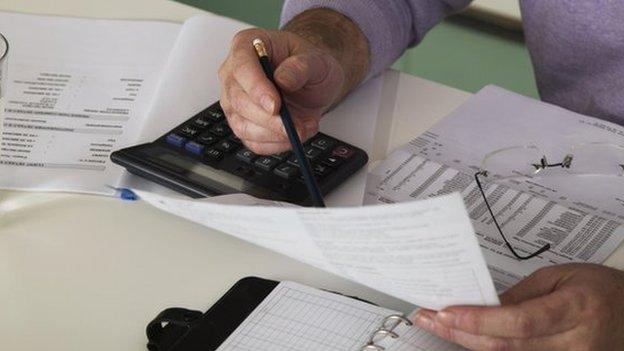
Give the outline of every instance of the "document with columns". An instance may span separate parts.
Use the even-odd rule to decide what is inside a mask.
[[[368,175],[365,204],[407,202],[455,192],[461,192],[498,290],[503,291],[540,267],[573,262],[603,263],[624,239],[624,197],[616,190],[624,187],[624,127],[572,112],[509,92],[490,85],[428,131],[394,152]],[[475,181],[475,172],[490,168],[494,181],[484,181],[486,196],[503,231],[521,253],[529,254],[546,244],[551,244],[551,250],[531,260],[517,261],[506,247],[492,220]],[[527,177],[518,176],[544,156],[549,163],[557,164],[570,155],[574,155],[569,170],[558,166]],[[490,156],[484,164],[485,155]]]

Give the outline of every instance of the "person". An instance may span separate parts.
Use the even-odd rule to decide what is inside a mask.
[[[287,0],[284,6],[281,30],[250,29],[238,33],[233,40],[231,51],[218,73],[223,87],[221,102],[233,131],[253,151],[260,154],[272,154],[287,150],[290,146],[278,113],[281,102],[275,88],[265,77],[250,43],[255,38],[264,39],[276,69],[275,79],[294,118],[298,133],[305,140],[317,133],[322,116],[364,81],[388,68],[407,48],[420,42],[427,32],[445,17],[468,6],[470,0]],[[415,324],[443,338],[473,350],[549,350],[624,350],[624,272],[603,266],[587,264],[570,264],[540,269],[501,296],[502,307],[454,306],[438,312],[422,309],[414,318]],[[577,112],[624,124],[624,2],[609,0],[582,1],[570,0],[521,0],[525,36],[534,66],[540,95],[543,100]]]

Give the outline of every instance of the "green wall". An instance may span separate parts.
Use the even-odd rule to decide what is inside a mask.
[[[487,84],[496,84],[510,90],[533,97],[538,96],[529,55],[522,41],[521,34],[460,16],[456,16],[435,27],[418,47],[408,50],[402,58],[395,64],[393,68],[474,93]],[[179,0],[181,2],[223,15],[241,20],[260,27],[275,28],[278,24],[282,0]]]

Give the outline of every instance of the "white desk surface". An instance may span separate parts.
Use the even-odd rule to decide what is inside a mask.
[[[269,251],[156,210],[142,203],[123,202],[115,199],[80,195],[3,192],[0,201],[0,349],[13,351],[32,350],[94,351],[99,350],[133,351],[146,350],[145,325],[162,309],[173,306],[205,310],[239,279],[251,275],[280,280],[286,279],[359,296],[391,308],[409,309],[405,303]],[[164,0],[2,0],[0,9],[32,13],[112,18],[159,19],[181,21],[200,10]],[[398,99],[398,104],[410,104],[412,114],[397,121],[399,128],[385,129],[391,140],[380,147],[385,148],[400,144],[422,131],[465,101],[470,94],[417,78],[409,78],[409,86],[417,95]],[[619,252],[620,262],[624,262],[623,253]]]

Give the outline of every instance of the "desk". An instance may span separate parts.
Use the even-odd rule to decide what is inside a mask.
[[[391,308],[409,310],[408,304],[277,254],[156,210],[142,203],[122,202],[116,199],[81,195],[4,192],[0,204],[2,215],[0,222],[0,346],[3,350],[124,351],[145,351],[145,325],[163,308],[177,306],[205,310],[238,279],[251,275],[281,280],[286,279],[359,296]],[[400,93],[396,103],[381,107],[389,112],[401,104],[407,104],[411,113],[394,120],[392,128],[382,129],[390,141],[381,141],[377,150],[387,150],[421,132],[465,101],[469,94],[415,77],[399,77],[397,72],[389,72],[386,78],[387,84],[395,84],[397,79],[405,79],[402,86],[418,92],[416,97]],[[33,13],[114,18],[143,18],[181,21],[200,10],[164,0],[110,0],[106,1],[64,0],[0,0],[0,9]],[[624,268],[624,249],[608,262]]]

